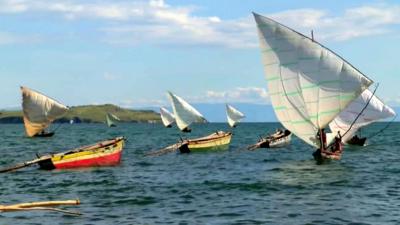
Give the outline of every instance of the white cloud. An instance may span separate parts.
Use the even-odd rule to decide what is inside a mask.
[[[174,6],[167,4],[164,0],[112,1],[105,1],[85,2],[61,0],[0,0],[0,14],[35,13],[39,14],[50,13],[71,20],[89,19],[103,21],[96,27],[102,34],[101,39],[109,43],[120,44],[138,44],[142,43],[159,44],[192,45],[201,45],[222,46],[232,48],[250,48],[258,46],[255,24],[251,16],[226,20],[216,16],[195,16],[196,8],[192,6]],[[311,29],[315,30],[315,36],[317,40],[324,40],[343,41],[355,38],[399,32],[394,26],[400,24],[400,5],[394,4],[374,4],[350,8],[339,14],[334,15],[327,10],[313,9],[298,9],[283,11],[267,15],[282,23],[308,34]]]
[[[270,102],[268,93],[267,93],[266,89],[258,87],[237,87],[230,90],[219,91],[211,90],[206,91],[203,95],[197,96],[188,96],[184,98],[190,102],[195,103],[241,103],[265,104]]]
[[[108,73],[110,72],[105,72],[102,77],[106,80],[111,81],[113,81],[119,79],[120,77],[114,74]]]
[[[8,32],[1,32],[0,30],[0,45],[18,44],[27,43],[36,43],[41,41],[41,39],[39,36],[35,35],[24,35],[16,34]]]

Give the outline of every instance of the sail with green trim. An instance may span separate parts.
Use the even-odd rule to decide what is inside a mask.
[[[106,123],[108,127],[115,127],[116,125],[120,120],[118,117],[111,113],[107,113],[106,116]]]
[[[366,89],[370,86],[373,82],[340,56],[317,42],[273,20],[254,13],[255,20],[257,24],[263,64],[271,100],[276,116],[283,126],[305,142],[318,148],[320,144],[316,137],[318,130],[324,128],[355,99]]]
[[[372,123],[377,121],[396,116],[395,111],[384,103],[369,90],[367,89],[343,111],[329,124],[332,133],[336,133],[340,131],[342,137],[342,141],[345,143],[353,137],[359,129]]]

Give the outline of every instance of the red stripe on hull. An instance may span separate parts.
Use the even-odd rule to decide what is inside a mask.
[[[110,155],[92,158],[73,161],[63,163],[61,162],[54,165],[56,169],[66,169],[71,168],[88,167],[107,166],[111,166],[119,164],[121,159],[122,151],[118,152]]]

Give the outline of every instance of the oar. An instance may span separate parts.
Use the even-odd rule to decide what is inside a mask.
[[[182,143],[178,143],[171,145],[159,150],[152,151],[148,153],[145,154],[145,156],[158,156],[166,154],[172,152],[176,151],[180,147],[184,144]]]
[[[43,156],[39,158],[29,161],[28,161],[14,165],[14,166],[6,168],[0,170],[0,173],[10,172],[15,170],[30,166],[34,164],[38,163],[42,161],[50,159],[52,157],[47,155],[48,156]]]
[[[262,142],[258,142],[258,143],[251,145],[247,147],[247,150],[252,151],[256,150],[256,149],[260,148],[260,143]]]
[[[50,206],[71,205],[79,205],[80,203],[79,199],[75,200],[57,201],[34,202],[17,204],[13,205],[3,206],[5,205],[0,205],[0,212],[9,212],[18,211],[37,210],[47,210],[52,211],[61,212],[74,215],[81,215],[81,213],[50,207]]]

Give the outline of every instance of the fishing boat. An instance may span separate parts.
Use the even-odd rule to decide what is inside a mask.
[[[166,147],[160,150],[154,151],[147,154],[152,156],[165,154],[171,152],[178,150],[182,153],[196,152],[200,151],[209,150],[222,150],[228,148],[231,140],[232,134],[231,132],[217,131],[215,132],[203,137],[192,139],[181,139],[181,141],[175,144]],[[182,98],[170,92],[167,92],[167,96],[172,106],[173,112],[177,126],[183,133],[191,132],[191,128],[189,126],[193,123],[206,123],[207,121],[202,114]]]
[[[176,123],[179,129],[183,132],[191,132],[191,128],[188,127],[194,122],[203,123],[207,122],[203,115],[187,102],[182,98],[168,91],[167,95],[169,99],[172,106],[175,117]],[[189,139],[183,140],[179,149],[181,153],[187,153],[192,151],[207,150],[216,150],[229,148],[228,147],[231,139],[232,133],[228,132],[220,131],[211,134],[204,137],[193,139]]]
[[[255,20],[257,25],[263,65],[272,105],[277,118],[285,128],[316,150],[314,157],[318,162],[325,159],[339,159],[343,152],[334,152],[340,157],[332,157],[324,152],[332,151],[326,148],[334,141],[336,134],[329,133],[324,134],[322,129],[327,128],[332,121],[354,100],[374,82],[341,57],[315,40],[269,18],[254,13]],[[325,135],[319,135],[324,139],[317,136],[320,132]]]
[[[108,127],[116,127],[116,125],[120,120],[117,116],[111,113],[107,113],[106,116],[106,123]]]
[[[67,169],[87,167],[113,166],[120,163],[120,162],[124,145],[124,137],[118,137],[116,138],[99,142],[91,145],[85,146],[75,149],[60,153],[44,155],[39,157],[36,159],[22,163],[16,165],[5,169],[0,170],[0,173],[8,172],[36,164],[40,165],[40,168],[45,170],[62,169]]]
[[[160,115],[163,123],[166,128],[171,128],[173,123],[175,122],[175,118],[174,115],[165,108],[163,107],[161,107],[160,110]]]
[[[59,118],[65,114],[69,109],[68,107],[45,95],[33,90],[26,87],[21,87],[22,97],[23,119],[26,133],[28,137],[50,137],[54,135],[55,131],[50,132],[46,132],[46,130],[55,119]]]
[[[287,129],[284,131],[280,129],[279,129],[274,133],[265,137],[260,138],[260,140],[255,144],[251,145],[246,148],[249,150],[254,150],[260,148],[280,148],[289,145],[291,141],[292,133],[288,130]]]
[[[232,106],[233,105],[226,104],[226,108],[227,120],[230,127],[235,128],[240,121],[245,118],[245,115],[241,112]]]
[[[359,132],[361,132],[361,128],[366,126],[374,122],[392,117],[395,118],[396,114],[394,110],[388,106],[383,103],[374,93],[367,89],[343,111],[329,124],[330,130],[334,133],[340,132],[342,136],[342,141],[347,144],[352,145],[364,146],[366,142],[367,138],[357,134]],[[383,130],[377,133],[377,134],[382,132]]]

